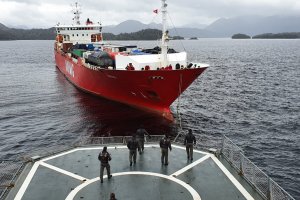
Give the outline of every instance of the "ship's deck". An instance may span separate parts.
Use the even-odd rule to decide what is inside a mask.
[[[193,162],[187,160],[186,152],[184,147],[172,144],[173,148],[169,155],[169,166],[161,165],[160,153],[160,149],[158,145],[145,145],[145,150],[143,154],[137,156],[137,163],[131,167],[129,164],[129,153],[127,147],[123,145],[110,145],[108,150],[112,157],[111,166],[112,179],[108,180],[106,174],[104,177],[104,183],[100,183],[99,176],[99,168],[98,153],[102,150],[103,146],[94,146],[77,148],[52,156],[43,158],[27,166],[19,178],[16,184],[7,197],[7,199],[38,200],[83,199],[109,199],[110,193],[115,193],[117,199],[156,199],[168,199],[173,200],[178,199],[183,200],[195,199],[212,200],[221,199],[225,200],[246,199],[263,199],[246,182],[231,169],[226,161],[217,158],[212,154],[200,151],[194,150],[194,158]]]

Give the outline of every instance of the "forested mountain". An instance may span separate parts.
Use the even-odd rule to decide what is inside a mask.
[[[55,32],[54,28],[46,29],[21,29],[9,28],[0,23],[0,40],[54,40],[55,38]],[[144,29],[146,30],[141,30],[136,32],[130,33],[123,33],[116,35],[115,35],[111,33],[104,33],[103,36],[105,40],[156,40],[160,38],[161,38],[162,33],[160,30],[154,29]]]
[[[105,40],[156,40],[160,39],[162,35],[162,31],[161,30],[153,29],[145,29],[136,32],[130,33],[123,33],[116,35],[115,35],[111,33],[103,33],[103,36]]]
[[[0,23],[0,40],[50,40],[55,38],[55,33],[54,28],[44,29],[21,29],[9,28],[4,25]]]
[[[299,39],[300,37],[300,32],[293,32],[289,33],[276,33],[278,34],[268,33],[256,35],[251,38],[256,39]]]

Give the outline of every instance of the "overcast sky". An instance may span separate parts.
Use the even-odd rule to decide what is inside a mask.
[[[209,24],[220,18],[227,18],[244,15],[261,15],[265,16],[280,15],[300,15],[300,0],[168,0],[168,12],[175,26],[178,27],[190,24]],[[71,6],[75,1],[71,0],[0,0],[0,22],[8,26],[25,26],[29,28],[48,28],[53,26],[58,22],[66,24],[70,24],[72,19]],[[102,21],[103,25],[110,25],[117,24],[123,21],[130,19],[138,20],[144,23],[154,22],[159,23],[159,18],[151,11],[161,6],[160,0],[82,0],[77,2],[80,2],[82,9],[82,19],[89,18],[94,21]]]

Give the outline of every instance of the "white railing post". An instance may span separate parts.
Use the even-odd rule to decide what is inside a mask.
[[[239,174],[242,175],[244,174],[244,158],[242,152],[241,151],[239,152],[240,156],[240,170]]]
[[[220,154],[222,154],[224,149],[225,137],[224,133],[223,135],[222,133],[222,139],[221,150]]]
[[[272,194],[271,181],[270,177],[268,177],[268,185],[267,194],[267,198],[268,200],[272,200],[273,199]]]
[[[255,172],[255,165],[252,165],[252,182],[256,189],[256,185]]]

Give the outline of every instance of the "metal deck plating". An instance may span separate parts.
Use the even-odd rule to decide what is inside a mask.
[[[195,150],[193,162],[187,160],[186,155],[185,148],[178,145],[173,145],[173,149],[169,155],[169,166],[161,165],[160,158],[160,149],[158,145],[145,145],[145,150],[142,155],[138,155],[136,165],[129,166],[127,146],[122,145],[108,146],[108,151],[112,155],[111,168],[113,178],[109,180],[105,177],[102,185],[99,180],[99,162],[97,158],[98,153],[102,150],[103,146],[94,146],[77,148],[52,156],[40,159],[32,164],[31,168],[26,170],[19,178],[24,181],[14,188],[6,198],[19,200],[52,199],[108,199],[111,192],[115,193],[118,199],[206,199],[263,199],[245,182],[239,182],[237,175],[237,179],[213,154]]]

